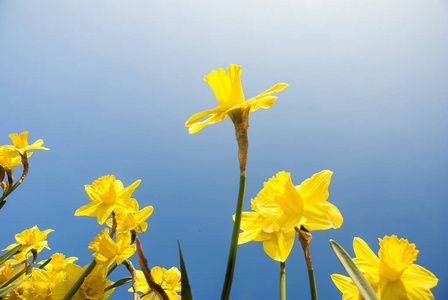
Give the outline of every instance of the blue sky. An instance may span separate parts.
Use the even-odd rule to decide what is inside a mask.
[[[149,230],[140,237],[150,264],[165,267],[178,266],[177,239],[181,241],[195,299],[217,299],[221,292],[236,202],[239,174],[233,126],[229,120],[206,127],[196,135],[189,135],[184,123],[192,114],[217,106],[212,90],[202,79],[209,72],[235,63],[242,66],[242,83],[246,98],[250,98],[279,82],[289,83],[270,110],[260,110],[250,115],[249,146],[245,211],[267,180],[281,170],[290,171],[295,185],[325,168],[333,171],[329,201],[337,206],[345,218],[341,229],[314,232],[311,251],[320,299],[337,299],[342,296],[330,279],[331,273],[345,273],[329,247],[328,239],[335,239],[352,254],[353,237],[362,237],[376,253],[380,236],[396,234],[415,244],[420,252],[416,263],[432,271],[439,279],[439,285],[432,290],[437,299],[447,298],[448,233],[446,222],[447,205],[448,93],[448,3],[442,0],[308,1],[25,1],[0,1],[0,98],[2,121],[0,144],[10,144],[8,134],[30,131],[30,142],[42,137],[50,151],[37,151],[30,160],[30,172],[23,185],[11,195],[1,212],[0,229],[4,248],[14,242],[14,235],[37,224],[41,230],[50,228],[56,230],[47,237],[52,251],[41,251],[42,260],[55,252],[78,257],[82,266],[92,261],[87,245],[102,228],[94,218],[74,216],[75,209],[89,202],[83,187],[104,175],[113,174],[127,186],[139,178],[143,181],[133,194],[142,206],[152,205],[155,211],[149,220]],[[265,255],[260,242],[240,245],[231,299],[274,299],[278,297],[279,264]],[[294,298],[308,298],[307,272],[301,248],[297,242],[286,264],[288,296]],[[111,300],[132,296],[122,290],[112,293]],[[123,271],[118,271],[115,279],[127,274]]]

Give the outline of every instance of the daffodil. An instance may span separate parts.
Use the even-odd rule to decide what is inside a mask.
[[[131,245],[131,238],[129,234],[123,235],[117,235],[117,242],[114,242],[109,235],[109,228],[102,229],[102,234],[98,234],[90,244],[89,243],[88,249],[97,251],[93,255],[98,264],[105,263],[109,265],[116,261],[117,264],[121,264],[125,260],[134,254],[136,250],[136,245],[134,244]]]
[[[41,232],[37,226],[25,230],[19,234],[15,234],[16,243],[11,245],[6,248],[6,250],[10,250],[18,245],[22,245],[20,251],[26,253],[32,249],[34,249],[39,253],[44,247],[50,249],[46,240],[49,233],[55,230],[49,229]]]
[[[151,269],[151,274],[155,282],[159,284],[164,290],[167,294],[170,300],[181,300],[181,296],[177,293],[181,291],[181,272],[175,267],[170,268],[172,269],[167,270],[163,268],[156,266]],[[145,276],[143,272],[137,269],[137,291],[142,292],[144,296],[139,299],[144,300],[152,299],[154,293],[149,286],[146,280]],[[155,296],[154,300],[160,300],[159,296]],[[127,291],[133,292],[132,287]]]
[[[106,278],[107,272],[107,268],[101,265],[97,265],[89,275],[85,278],[83,283],[71,299],[74,300],[105,300],[115,289],[104,290],[114,283]],[[67,276],[67,280],[57,284],[52,290],[51,295],[54,300],[62,300],[64,297],[82,275],[87,266],[83,270],[80,266],[70,263],[66,267]]]
[[[33,143],[34,144],[29,145],[27,139],[28,133],[29,132],[25,131],[19,134],[13,133],[9,135],[14,145],[5,145],[0,148],[0,156],[5,156],[13,158],[20,154],[20,155],[24,155],[25,152],[34,149],[49,150],[48,148],[42,147],[43,142],[44,141],[40,139]]]
[[[264,188],[259,192],[256,198],[251,201],[251,207],[256,212],[243,212],[241,222],[242,234],[240,232],[239,245],[250,241],[262,241],[265,252],[273,259],[282,262],[286,260],[293,246],[295,235],[295,228],[304,227],[308,230],[320,230],[332,228],[338,228],[342,225],[343,219],[338,209],[332,204],[327,202],[328,194],[328,188],[330,183],[332,171],[324,170],[314,175],[297,186],[292,185],[290,173],[280,172],[264,184]]]
[[[20,166],[22,165],[22,161],[21,156],[10,157],[8,156],[3,156],[1,155],[2,151],[1,148],[3,147],[0,147],[0,166],[1,166],[7,171],[11,170],[15,167]],[[27,158],[29,158],[32,154],[34,152],[31,152],[27,153]]]
[[[117,224],[117,232],[120,234],[126,234],[132,230],[134,230],[137,232],[142,233],[146,231],[149,225],[144,221],[151,215],[153,211],[153,206],[148,206],[134,214],[132,213],[120,214],[116,214],[115,217]],[[112,227],[113,223],[113,219],[109,219],[105,222],[108,226]]]
[[[77,257],[73,257],[65,258],[65,255],[60,253],[54,253],[51,257],[51,261],[45,265],[45,269],[52,277],[54,282],[57,283],[60,281],[65,280],[66,276],[66,267],[68,263],[72,263],[78,259]],[[41,261],[40,264],[42,264],[46,261]]]
[[[362,239],[358,238],[354,239],[353,245],[356,256],[354,261],[368,281],[380,299],[395,300],[433,300],[434,297],[430,289],[437,285],[438,279],[431,272],[420,266],[412,263],[417,259],[418,249],[417,251],[415,244],[410,244],[407,239],[399,239],[394,235],[379,239],[380,249],[377,256]],[[356,298],[357,295],[349,279],[339,274],[333,274],[332,278],[337,287],[343,294],[343,299],[363,299],[361,295]],[[353,298],[346,298],[349,296]]]
[[[3,294],[1,300],[27,300],[36,299],[35,296],[33,289],[31,280],[27,279],[29,280],[26,280],[16,287],[11,291],[4,295]],[[15,280],[16,282],[24,279],[28,276],[26,274],[22,274]]]
[[[118,213],[134,213],[138,211],[139,206],[136,200],[131,198],[132,194],[141,181],[138,180],[128,187],[124,188],[123,183],[119,180],[115,179],[114,175],[106,175],[93,182],[92,185],[85,185],[85,191],[92,202],[79,208],[75,213],[76,216],[84,215],[91,216],[96,216],[98,223],[102,225],[113,212]]]
[[[199,131],[206,125],[215,123],[224,120],[228,115],[234,121],[241,117],[244,111],[251,112],[255,111],[260,108],[269,108],[276,101],[277,97],[271,95],[285,89],[288,85],[284,83],[279,83],[255,97],[245,101],[243,92],[240,80],[241,70],[240,66],[231,63],[226,72],[221,68],[216,71],[211,71],[209,75],[205,76],[204,79],[211,87],[215,95],[219,105],[213,109],[200,112],[195,114],[188,119],[185,126],[189,128],[189,133],[193,134]],[[203,121],[199,121],[207,116],[211,116]]]
[[[65,276],[59,276],[59,274],[55,274],[52,272],[42,270],[38,268],[34,268],[32,272],[32,276],[31,278],[33,290],[35,295],[33,299],[40,300],[52,300],[51,293],[56,284],[62,282],[65,278]]]

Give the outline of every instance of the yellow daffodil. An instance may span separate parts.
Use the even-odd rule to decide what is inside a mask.
[[[263,241],[264,250],[272,259],[283,262],[286,260],[293,246],[295,235],[295,227],[303,226],[308,230],[320,230],[332,228],[338,228],[342,225],[343,219],[338,209],[332,204],[326,201],[329,195],[328,188],[331,179],[332,171],[325,170],[313,175],[298,186],[293,185],[290,177],[290,173],[280,172],[264,184],[264,188],[259,192],[256,198],[251,201],[254,212],[243,212],[240,227],[243,231],[239,238],[239,245],[251,241]]]
[[[193,134],[199,131],[206,125],[215,123],[223,120],[229,115],[233,121],[241,117],[242,111],[253,112],[260,108],[269,108],[276,101],[277,97],[271,95],[280,91],[289,86],[284,83],[279,83],[255,97],[245,101],[240,80],[241,70],[240,66],[231,63],[226,72],[222,69],[215,71],[211,71],[209,75],[205,76],[204,79],[211,87],[215,95],[219,105],[213,109],[200,112],[195,114],[187,120],[185,126],[189,128],[189,133]],[[201,121],[200,120],[210,115],[208,119]]]
[[[32,275],[31,279],[33,288],[35,295],[32,299],[41,300],[52,300],[51,293],[56,284],[62,282],[65,278],[65,276],[56,276],[51,272],[42,270],[38,268],[33,268]]]
[[[97,262],[101,264],[105,262],[109,265],[116,261],[119,265],[125,260],[134,254],[136,250],[136,245],[134,244],[131,245],[131,238],[129,234],[117,236],[117,242],[115,242],[110,238],[109,233],[109,228],[102,229],[102,234],[98,234],[90,244],[87,249],[96,251],[93,256]]]
[[[20,265],[14,268],[11,265],[9,260],[0,265],[0,286],[1,286],[17,275],[19,273],[25,268],[25,264]]]
[[[26,151],[36,149],[49,150],[48,148],[42,147],[43,142],[44,141],[40,139],[33,143],[34,144],[29,145],[27,139],[28,133],[29,132],[25,131],[19,134],[15,133],[9,135],[14,145],[5,145],[0,148],[0,156],[5,156],[13,158],[20,154],[23,155]]]
[[[36,299],[35,296],[33,289],[31,280],[28,279],[23,282],[11,291],[4,295],[3,294],[1,300],[27,300]],[[29,275],[23,274],[22,274],[14,281],[16,282],[24,279]]]
[[[382,239],[379,239],[380,249],[377,256],[361,238],[355,238],[353,245],[356,256],[354,261],[368,281],[380,299],[395,300],[433,300],[434,297],[430,289],[437,285],[438,279],[431,272],[420,266],[412,263],[417,259],[418,250],[416,250],[415,244],[410,244],[408,240],[399,239],[394,235],[392,236],[386,236]],[[337,287],[343,294],[343,299],[349,299],[348,296],[353,295],[351,299],[364,299],[360,296],[356,298],[357,295],[349,278],[335,273],[332,278]]]
[[[165,268],[157,267],[158,266],[151,268],[151,274],[155,282],[159,284],[164,290],[167,294],[170,300],[181,300],[181,296],[177,293],[181,291],[181,272],[175,267],[170,268],[172,269],[166,270]],[[137,291],[143,292],[145,296],[141,297],[140,300],[145,300],[152,299],[153,293],[146,280],[145,276],[143,272],[137,269]],[[160,300],[159,296],[155,296],[154,300]],[[133,292],[132,287],[127,291]]]
[[[57,283],[61,281],[66,279],[66,267],[68,263],[72,263],[78,259],[77,257],[73,257],[65,258],[65,255],[64,255],[60,253],[56,253],[51,256],[51,261],[44,267],[47,272],[51,275],[54,283]],[[41,261],[40,264],[42,264],[46,261]]]
[[[116,214],[115,217],[117,224],[117,233],[122,234],[126,234],[132,230],[141,233],[146,232],[148,225],[145,221],[151,215],[153,211],[153,206],[148,206],[134,214],[133,213],[121,214]],[[105,223],[112,228],[113,220],[109,219]]]
[[[44,247],[50,249],[46,240],[49,233],[55,230],[49,229],[41,232],[37,226],[25,230],[21,233],[15,235],[16,243],[11,245],[6,248],[6,250],[10,250],[18,245],[22,245],[20,251],[26,253],[32,249],[36,249],[39,253]]]
[[[139,207],[137,201],[134,199],[130,198],[136,187],[140,184],[141,180],[138,180],[128,187],[124,188],[123,183],[119,180],[115,179],[114,175],[106,175],[93,182],[92,185],[85,185],[85,191],[92,202],[79,208],[75,213],[76,216],[84,215],[91,216],[96,216],[98,223],[102,225],[107,219],[113,211],[118,214],[129,213],[134,213],[138,211]]]
[[[1,153],[2,151],[0,146],[0,166],[1,166],[7,171],[11,170],[15,167],[20,166],[22,165],[22,161],[21,156],[10,157],[8,156],[2,156]],[[26,154],[28,159],[32,154],[32,152],[30,152]]]
[[[71,299],[74,300],[105,300],[115,289],[111,289],[104,291],[107,287],[113,284],[113,282],[106,279],[107,272],[107,268],[101,265],[97,265],[89,275],[85,278],[83,283]],[[64,297],[80,277],[87,266],[83,269],[75,264],[69,263],[66,268],[67,276],[67,280],[57,284],[53,289],[51,295],[53,300],[62,300]]]

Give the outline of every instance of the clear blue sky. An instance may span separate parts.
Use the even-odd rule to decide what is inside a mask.
[[[142,207],[152,205],[155,211],[149,220],[149,230],[140,236],[150,264],[164,267],[179,266],[176,239],[181,241],[195,299],[218,299],[224,276],[237,193],[239,174],[233,126],[229,120],[206,127],[196,135],[189,135],[184,123],[193,114],[217,105],[212,91],[202,78],[212,70],[234,63],[242,66],[242,84],[247,99],[279,82],[287,82],[289,86],[269,110],[260,110],[250,115],[248,170],[245,211],[268,178],[282,170],[291,172],[295,184],[326,168],[334,171],[329,200],[339,208],[345,219],[341,229],[315,232],[311,248],[320,299],[340,299],[341,295],[330,279],[332,273],[345,273],[328,245],[328,239],[335,239],[352,254],[352,237],[362,237],[376,253],[380,236],[396,234],[415,243],[420,252],[416,263],[432,271],[441,280],[433,292],[438,300],[448,298],[448,242],[447,215],[448,91],[448,4],[445,0],[233,1],[28,1],[0,1],[0,110],[2,118],[0,144],[10,144],[8,133],[30,131],[30,142],[42,137],[50,151],[37,151],[30,160],[30,174],[1,211],[0,228],[3,249],[14,241],[14,235],[37,224],[41,230],[55,229],[48,237],[50,249],[40,253],[43,260],[55,252],[78,257],[82,266],[92,261],[87,245],[102,228],[93,217],[74,217],[75,210],[89,201],[83,187],[105,174],[113,174],[127,186],[139,178],[143,181],[134,194]],[[240,245],[231,299],[276,299],[278,295],[279,264],[265,255],[260,242]],[[287,293],[291,299],[308,299],[307,272],[301,248],[297,242],[287,262]],[[132,295],[120,290],[109,299],[123,299]]]

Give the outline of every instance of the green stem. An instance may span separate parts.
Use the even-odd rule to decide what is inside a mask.
[[[221,300],[225,300],[229,299],[230,292],[233,278],[235,263],[237,254],[238,240],[240,229],[241,218],[244,201],[245,186],[246,178],[246,173],[243,171],[240,176],[239,192],[233,229],[230,248],[226,273],[223,287],[221,296]]]
[[[311,295],[311,299],[314,300],[318,300],[317,294],[316,283],[315,284],[314,270],[312,269],[310,270],[308,270],[309,280]]]
[[[285,266],[285,262],[280,262],[280,300],[286,300],[286,283]]]
[[[96,261],[94,259],[75,283],[69,291],[64,297],[63,300],[70,300],[74,295],[83,283],[85,278],[90,274],[96,265]]]

